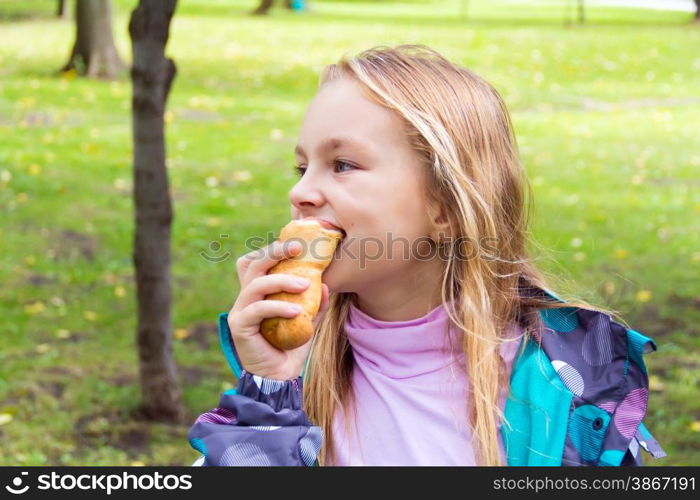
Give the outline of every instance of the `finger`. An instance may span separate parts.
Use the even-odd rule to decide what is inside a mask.
[[[277,317],[292,318],[300,314],[303,309],[295,308],[295,305],[288,302],[276,300],[262,300],[253,303],[238,312],[232,319],[234,323],[234,328],[232,334],[239,337],[249,337],[260,334],[260,324],[264,319]]]
[[[267,295],[280,292],[301,293],[310,286],[309,280],[292,274],[282,273],[261,276],[254,278],[243,291],[239,297],[238,309],[242,309],[255,302],[264,300]]]
[[[238,274],[241,281],[241,287],[245,287],[249,283],[256,277],[266,275],[268,270],[280,261],[285,259],[289,259],[299,254],[302,249],[301,243],[297,241],[287,241],[283,242],[278,240],[269,245],[258,250],[247,254],[239,259],[242,272]]]

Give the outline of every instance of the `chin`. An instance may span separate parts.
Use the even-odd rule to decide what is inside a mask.
[[[327,285],[330,293],[343,293],[349,291],[348,286],[344,277],[348,275],[342,269],[344,264],[341,261],[334,259],[322,274],[322,282]]]

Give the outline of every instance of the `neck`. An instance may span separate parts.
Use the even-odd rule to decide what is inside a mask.
[[[412,267],[411,272],[402,273],[394,279],[372,283],[371,287],[357,293],[357,305],[360,310],[379,321],[405,321],[422,317],[437,307],[442,303],[440,287],[444,270],[444,261],[438,258],[429,261],[416,261]]]

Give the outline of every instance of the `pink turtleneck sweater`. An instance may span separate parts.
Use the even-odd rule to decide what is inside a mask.
[[[345,327],[354,357],[352,384],[356,398],[357,414],[350,413],[350,435],[345,433],[343,409],[336,412],[333,429],[337,465],[475,465],[472,443],[472,433],[466,423],[468,412],[467,388],[468,378],[463,367],[464,356],[461,350],[460,334],[450,323],[444,307],[440,305],[424,316],[413,320],[388,322],[376,320],[352,305]],[[510,372],[519,341],[502,344],[500,352]],[[506,333],[507,339],[521,334],[521,330],[515,323]],[[503,391],[499,402],[503,410],[507,394]],[[502,456],[505,460],[499,425],[499,444]]]

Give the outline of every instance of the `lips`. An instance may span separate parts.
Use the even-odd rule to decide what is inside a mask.
[[[312,216],[308,216],[303,219],[304,220],[314,220],[318,221],[321,226],[322,227],[326,229],[332,230],[340,232],[344,235],[346,234],[344,230],[328,221],[317,217]]]

